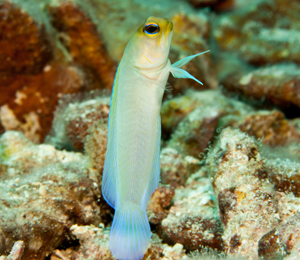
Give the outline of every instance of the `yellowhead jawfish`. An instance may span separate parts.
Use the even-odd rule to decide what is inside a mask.
[[[170,71],[175,78],[190,78],[202,84],[202,83],[181,68],[185,64],[195,57],[206,52],[187,57],[171,65],[168,58],[173,31],[173,24],[167,19],[155,17],[149,17],[141,27],[134,33],[126,47],[116,74],[112,95],[109,119],[108,142],[103,174],[102,193],[107,202],[115,209],[115,213],[110,234],[110,250],[117,259],[136,260],[143,258],[150,241],[151,233],[146,211],[150,196],[158,186],[160,171],[160,151],[161,125],[160,112],[163,95]]]

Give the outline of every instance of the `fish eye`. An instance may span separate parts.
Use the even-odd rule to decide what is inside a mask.
[[[148,23],[150,24],[146,24],[143,29],[143,30],[147,35],[152,36],[157,35],[159,33],[160,29],[159,25],[155,23]]]

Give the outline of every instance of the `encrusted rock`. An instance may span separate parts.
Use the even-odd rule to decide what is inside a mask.
[[[68,2],[64,2],[57,6],[51,6],[49,9],[53,25],[59,33],[62,41],[72,58],[74,62],[79,63],[88,73],[93,75],[95,81],[102,83],[103,87],[108,89],[112,89],[114,79],[116,70],[116,63],[109,57],[104,44],[97,30],[97,27],[83,10],[69,0]]]
[[[53,118],[53,113],[58,103],[59,98],[66,94],[88,91],[98,88],[112,88],[116,66],[107,53],[95,25],[88,16],[81,9],[70,2],[61,4],[51,8],[52,21],[48,13],[43,11],[49,3],[43,3],[44,8],[40,8],[41,3],[34,4],[34,0],[30,5],[24,1],[0,1],[0,30],[3,34],[0,40],[0,110],[0,131],[16,130],[22,132],[31,140],[36,143],[42,142],[50,130]],[[52,27],[54,25],[57,31]]]
[[[151,197],[147,208],[147,212],[148,218],[150,223],[155,224],[159,224],[168,214],[168,210],[165,208],[169,207],[172,201],[174,194],[175,194],[174,189],[166,186],[159,186],[154,192]]]
[[[91,259],[106,260],[115,260],[116,258],[112,256],[112,255],[109,249],[109,230],[101,228],[97,228],[93,226],[81,226],[75,225],[71,227],[72,234],[79,239],[80,245],[79,249],[69,253],[74,260],[87,260]],[[167,260],[187,260],[190,258],[187,257],[181,244],[177,244],[172,247],[161,243],[160,239],[154,234],[152,234],[151,242],[145,255],[143,259],[149,259],[158,260],[162,259]],[[61,252],[64,254],[68,252]]]
[[[241,73],[237,72],[228,76],[224,81],[223,84],[226,89],[231,92],[237,93],[242,96],[247,98],[247,100],[251,101],[257,105],[278,106],[291,116],[297,116],[300,110],[300,75],[299,77],[300,68],[294,64],[287,64],[283,65],[274,65],[269,67],[261,68],[245,73]]]
[[[270,182],[274,184],[274,189],[281,192],[289,193],[289,192],[293,193],[295,197],[300,197],[300,165],[298,162],[287,159],[282,159],[278,158],[278,159],[267,159],[265,165],[267,176],[269,178]]]
[[[218,124],[218,121],[221,114],[221,108],[218,106],[209,106],[195,109],[195,110],[187,115],[180,123],[177,128],[172,135],[170,140],[167,145],[167,146],[175,149],[185,156],[189,155],[199,159],[203,158],[202,153],[205,151],[213,137]]]
[[[276,110],[272,111],[261,111],[253,113],[245,117],[239,125],[239,129],[244,132],[262,141],[262,143],[272,146],[285,145],[300,141],[300,132],[285,118],[284,114]]]
[[[259,247],[258,252],[260,257],[264,259],[283,259],[284,256],[291,253],[297,243],[299,243],[300,235],[300,213],[298,213],[293,216],[287,219],[280,225],[262,237],[259,242]]]
[[[162,127],[163,133],[162,131],[163,136],[169,136],[176,128],[181,121],[185,118],[188,113],[194,110],[197,106],[198,102],[194,99],[192,95],[186,95],[178,97],[177,97],[167,100],[162,104],[161,113],[161,119]]]
[[[163,220],[161,224],[162,234],[163,238],[170,243],[180,243],[190,250],[195,250],[202,246],[208,247],[220,250],[223,250],[222,229],[219,217],[214,194],[210,179],[202,179],[202,181],[185,188],[180,188],[176,189],[174,199],[173,198],[174,204],[170,209],[168,217]]]
[[[87,97],[85,100],[81,101],[72,96],[62,99],[55,113],[55,116],[53,124],[53,133],[47,138],[49,142],[60,148],[72,147],[74,149],[81,151],[83,150],[86,138],[89,134],[100,134],[100,132],[107,132],[107,127],[109,112],[110,96],[99,93],[99,97],[95,98],[91,98]],[[101,134],[99,141],[96,137],[96,142],[102,143],[102,138],[106,139],[106,134]],[[85,148],[89,149],[92,139],[88,139],[89,143]],[[90,153],[91,157],[95,158],[94,154]],[[97,129],[99,126],[99,132]],[[93,127],[93,130],[89,129]],[[91,152],[93,151],[89,150],[87,151]]]
[[[84,84],[84,80],[83,76],[77,68],[73,67],[64,67],[57,64],[47,65],[42,73],[35,75],[19,75],[6,77],[0,84],[0,122],[6,131],[11,130],[20,131],[33,142],[38,143],[42,141],[50,130],[53,118],[53,113],[58,103],[59,97],[65,94],[78,92]]]
[[[177,97],[169,100],[163,103],[161,111],[162,130],[163,136],[168,137],[173,132],[175,132],[180,122],[184,120],[188,123],[191,119],[196,120],[200,117],[199,121],[207,117],[211,119],[222,116],[219,121],[219,127],[223,127],[234,124],[237,128],[237,122],[239,122],[240,118],[244,117],[254,109],[234,99],[226,98],[220,91],[208,90],[206,91],[187,91],[184,96]],[[191,118],[187,118],[189,113],[193,112],[197,108],[198,112],[195,112]]]
[[[273,186],[268,180],[261,180],[258,176],[264,169],[264,162],[254,139],[239,131],[227,127],[220,135],[219,139],[215,146],[209,153],[206,161],[209,166],[214,179],[213,183],[215,192],[217,196],[221,219],[225,227],[223,238],[225,245],[225,249],[228,254],[235,255],[240,254],[248,258],[258,258],[258,242],[262,236],[276,226],[279,222],[277,203]]]
[[[218,22],[218,27],[214,31],[214,35],[222,49],[237,53],[250,63],[259,65],[269,63],[273,63],[285,61],[292,61],[300,63],[300,48],[297,43],[299,39],[299,23],[298,16],[300,9],[300,5],[298,0],[292,0],[288,2],[284,0],[275,0],[273,1],[252,1],[244,5],[243,10],[223,15]]]
[[[92,162],[92,167],[98,171],[99,175],[102,175],[104,164],[106,152],[107,144],[107,137],[108,127],[107,122],[102,123],[102,120],[100,120],[95,122],[92,126],[88,128],[87,135],[85,139],[84,150],[85,150],[85,154],[91,158]],[[101,179],[99,182],[102,183]]]
[[[0,1],[0,29],[1,33],[0,42],[0,86],[6,75],[25,74],[34,74],[42,72],[44,67],[52,58],[52,51],[43,26],[39,26],[28,14],[15,5],[7,1]]]
[[[185,157],[176,150],[172,148],[166,148],[162,149],[160,157],[161,169],[161,182],[164,184],[168,184],[175,188],[179,186],[185,185],[186,181],[190,174],[197,171],[200,165],[200,161],[190,156]]]
[[[22,260],[43,259],[53,250],[64,242],[70,243],[73,239],[70,232],[70,228],[73,224],[96,225],[105,220],[107,213],[100,211],[99,202],[101,195],[95,173],[89,166],[88,158],[81,154],[55,150],[51,145],[35,145],[18,132],[7,131],[0,139],[0,162],[2,166],[0,188],[1,192],[0,215],[0,227],[1,231],[0,238],[0,254],[8,254],[15,241],[23,240],[25,248]]]

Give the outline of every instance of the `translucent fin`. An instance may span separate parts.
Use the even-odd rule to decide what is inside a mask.
[[[186,71],[179,68],[181,67],[187,63],[194,58],[205,53],[209,52],[211,50],[209,50],[193,55],[189,56],[176,62],[173,64],[172,64],[170,72],[172,73],[173,77],[178,78],[189,78],[194,80],[200,84],[203,85],[203,83],[195,78]]]
[[[142,205],[143,209],[147,209],[149,199],[152,194],[156,189],[159,183],[160,175],[160,152],[161,132],[161,119],[159,114],[156,125],[156,129],[155,146],[153,158],[152,165],[151,173],[148,180],[148,184],[144,193],[142,200]]]
[[[172,73],[173,77],[178,78],[189,78],[194,80],[200,84],[203,85],[203,83],[191,75],[186,71],[177,67],[173,67],[173,64],[172,67],[170,71]]]
[[[166,86],[165,87],[165,91],[169,93],[171,93],[173,88],[171,84],[172,83],[167,82]]]
[[[108,133],[107,138],[108,138],[106,155],[104,165],[103,175],[102,182],[102,192],[103,196],[107,202],[111,207],[115,208],[116,201],[117,195],[116,191],[117,175],[117,150],[116,146],[117,142],[116,138],[117,134],[116,135],[117,121],[116,111],[117,103],[117,94],[118,80],[119,76],[118,74],[119,68],[118,68],[115,79],[111,98],[110,107],[108,127]]]
[[[210,51],[211,50],[208,50],[197,54],[186,57],[178,61],[173,64],[172,63],[172,67],[176,67],[179,68],[186,64],[187,63],[194,58],[201,55],[206,53]]]
[[[150,241],[151,237],[151,233],[149,223],[147,217],[146,211],[136,207],[136,208],[131,209],[129,205],[125,211],[124,209],[116,210],[115,213],[110,234],[110,249],[112,253],[117,259],[122,260],[137,260],[142,259],[146,251]]]

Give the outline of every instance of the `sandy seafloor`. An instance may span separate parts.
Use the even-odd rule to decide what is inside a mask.
[[[169,78],[161,109],[162,134],[161,147],[161,178],[159,186],[150,199],[147,212],[152,234],[151,242],[144,258],[154,260],[205,259],[300,259],[300,21],[300,0],[166,0],[162,1],[128,0],[0,0],[0,259],[19,260],[66,260],[115,259],[109,249],[109,234],[114,212],[101,195],[102,174],[107,142],[107,128],[111,92],[117,67],[128,40],[149,15],[168,18],[173,22],[174,32],[169,57],[172,63],[180,59],[207,50],[211,50],[182,67],[203,82],[203,86],[189,79]]]

